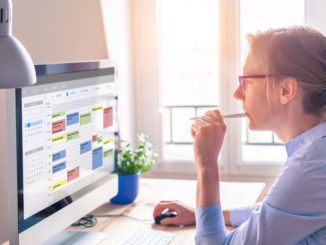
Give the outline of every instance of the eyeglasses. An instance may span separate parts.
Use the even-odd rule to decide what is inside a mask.
[[[273,75],[243,75],[245,76],[241,76],[237,77],[239,78],[239,85],[242,92],[244,92],[246,88],[246,79],[262,78],[267,78],[275,76]]]

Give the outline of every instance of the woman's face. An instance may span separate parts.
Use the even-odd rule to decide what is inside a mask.
[[[246,113],[249,120],[249,128],[253,130],[273,130],[274,120],[271,110],[273,108],[273,104],[275,104],[275,99],[272,91],[269,95],[267,91],[267,78],[251,78],[245,80],[245,88],[243,92],[239,86],[234,93],[234,98],[240,100],[241,100],[243,109]],[[246,60],[243,71],[243,75],[266,75],[262,66],[253,55],[252,53],[249,53]],[[267,97],[269,96],[269,100]]]

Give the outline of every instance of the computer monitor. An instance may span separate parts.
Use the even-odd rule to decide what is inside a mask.
[[[11,122],[11,128],[7,131],[8,146],[9,196],[10,244],[42,244],[80,218],[110,199],[117,192],[117,181],[112,173],[115,167],[118,141],[117,96],[116,68],[113,62],[106,61],[40,65],[35,66],[37,74],[37,84],[29,87],[20,88],[9,91],[7,95],[7,116],[5,120]]]

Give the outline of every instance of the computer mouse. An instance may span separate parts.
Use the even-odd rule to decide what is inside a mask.
[[[177,217],[175,216],[177,216],[175,212],[163,212],[165,213],[161,213],[158,217],[157,215],[154,219],[155,220],[155,224],[161,224],[161,220],[165,218]]]

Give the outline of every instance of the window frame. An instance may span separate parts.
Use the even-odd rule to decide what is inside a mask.
[[[162,119],[162,111],[160,99],[159,48],[159,0],[152,1],[144,0],[136,0],[132,2],[133,48],[133,57],[135,89],[135,124],[136,132],[144,132],[150,135],[153,144],[159,155],[156,166],[152,170],[150,175],[154,176],[184,178],[196,178],[196,167],[193,161],[165,160],[162,157],[163,148]],[[238,75],[241,74],[240,63],[240,0],[219,0],[219,63],[220,81],[226,81],[220,84],[220,91],[224,92],[220,94],[222,110],[230,112],[241,110],[241,103],[233,101],[233,93],[238,85]],[[255,178],[276,176],[280,171],[282,164],[277,165],[273,162],[250,163],[243,164],[241,158],[241,149],[242,143],[239,136],[241,133],[241,120],[229,120],[227,125],[228,129],[222,149],[220,163],[220,173],[222,178],[227,179],[236,177]],[[310,0],[305,0],[305,10],[307,13],[307,8],[311,9]],[[306,13],[306,23],[310,23],[307,19],[308,15]],[[234,70],[229,68],[234,66]],[[239,152],[239,154],[234,154],[234,152]],[[231,32],[228,30],[235,30]]]

